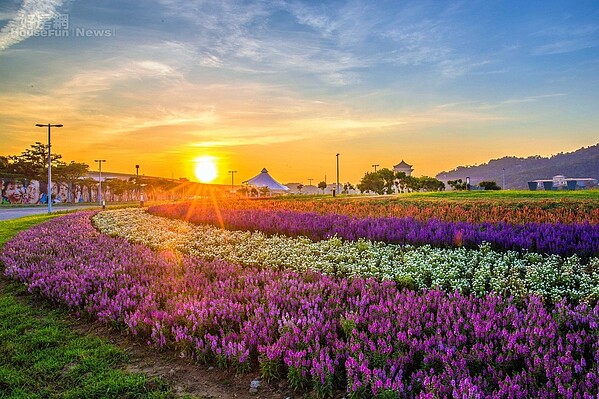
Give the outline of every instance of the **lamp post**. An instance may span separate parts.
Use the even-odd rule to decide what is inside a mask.
[[[336,179],[337,177],[336,185],[336,189],[337,193],[341,192],[339,190],[340,186],[339,185],[339,153],[337,153],[336,156]]]
[[[99,166],[99,204],[102,205],[103,205],[102,185],[101,166],[103,162],[106,162],[106,160],[100,159],[98,160],[94,160],[94,162],[98,162]]]
[[[52,193],[51,170],[51,127],[57,127],[59,128],[64,126],[61,124],[52,124],[48,123],[46,124],[36,124],[35,127],[47,127],[48,131],[48,156],[47,160],[48,166],[48,183],[47,188],[48,196],[47,194],[48,202],[48,214],[52,214]]]
[[[374,169],[375,174],[377,171],[377,167],[381,165],[378,164],[373,164],[372,166]]]
[[[138,197],[138,198],[140,201],[140,206],[142,207],[144,206],[144,202],[143,193],[141,193],[139,179],[139,169],[140,165],[138,164],[135,165],[136,171],[136,186]]]
[[[231,170],[227,172],[231,174],[231,192],[233,192],[234,188],[234,174],[238,172],[235,170]]]

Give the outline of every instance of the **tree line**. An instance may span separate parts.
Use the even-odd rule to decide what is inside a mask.
[[[409,176],[404,172],[395,172],[387,168],[383,168],[375,172],[367,172],[356,186],[361,193],[372,192],[380,195],[398,193],[404,193],[420,191],[444,191],[445,187],[444,183],[438,179],[426,176],[419,177]]]

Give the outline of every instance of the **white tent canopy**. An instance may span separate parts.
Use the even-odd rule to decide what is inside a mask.
[[[261,173],[250,179],[242,183],[244,183],[258,187],[268,187],[272,191],[289,191],[289,188],[281,184],[271,177],[266,168],[263,168]]]

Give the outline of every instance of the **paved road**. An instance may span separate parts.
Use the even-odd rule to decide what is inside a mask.
[[[8,220],[32,215],[41,214],[47,214],[48,211],[47,206],[34,206],[30,207],[0,207],[0,221],[4,220]],[[99,205],[91,205],[87,204],[85,205],[53,205],[52,211],[55,213],[80,209],[93,208],[97,208]]]

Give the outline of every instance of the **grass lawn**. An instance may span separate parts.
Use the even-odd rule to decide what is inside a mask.
[[[124,351],[96,337],[78,335],[69,329],[68,313],[42,301],[37,301],[28,293],[23,285],[0,277],[0,398],[171,398],[175,396],[164,381],[124,371],[129,357]],[[0,247],[19,231],[53,218],[57,215],[40,215],[0,222]]]
[[[486,199],[495,200],[574,200],[599,200],[599,190],[587,190],[569,191],[565,190],[555,191],[546,191],[542,190],[538,191],[518,190],[501,190],[493,191],[456,191],[434,192],[422,192],[399,195],[399,197],[404,197],[407,199],[414,199],[419,198],[432,199],[436,198],[446,200],[482,200]]]

